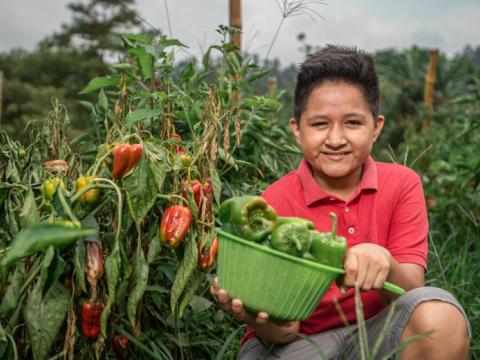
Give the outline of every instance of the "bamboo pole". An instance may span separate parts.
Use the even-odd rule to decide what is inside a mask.
[[[241,7],[241,0],[229,0],[229,11],[230,23],[229,21],[230,26],[239,30],[239,32],[233,36],[231,40],[233,44],[237,46],[241,51],[241,32],[242,28]]]
[[[429,52],[429,60],[428,67],[425,80],[424,91],[423,102],[425,113],[422,126],[424,129],[429,127],[431,122],[431,112],[433,109],[434,87],[435,85],[437,72],[436,71],[438,59],[439,50],[433,50]]]
[[[2,71],[0,71],[0,125],[1,127],[2,119],[2,113],[3,95],[3,88],[4,76]]]

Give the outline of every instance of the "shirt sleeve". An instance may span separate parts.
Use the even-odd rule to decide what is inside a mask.
[[[426,270],[427,266],[428,248],[428,222],[424,192],[420,177],[412,171],[404,180],[394,209],[389,228],[388,249],[394,258],[401,263],[414,263],[420,265]]]
[[[276,212],[278,216],[294,216],[293,208],[290,202],[282,195],[282,191],[280,186],[274,186],[277,184],[273,184],[264,191],[261,195],[262,198],[265,199],[268,204],[273,207]]]

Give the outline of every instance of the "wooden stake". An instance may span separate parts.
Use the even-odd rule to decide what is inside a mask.
[[[434,86],[436,81],[436,70],[438,58],[438,50],[433,50],[429,52],[429,62],[425,80],[424,91],[424,97],[423,99],[424,109],[426,113],[423,120],[423,129],[428,128],[431,122],[431,112],[433,108]]]
[[[3,95],[3,82],[4,78],[3,73],[4,72],[0,71],[0,124],[1,126],[2,113]]]
[[[230,27],[232,27],[236,28],[240,31],[242,30],[241,7],[241,0],[230,0],[229,5]],[[231,40],[233,44],[237,46],[240,50],[241,52],[241,34],[239,31],[239,33],[233,36]]]

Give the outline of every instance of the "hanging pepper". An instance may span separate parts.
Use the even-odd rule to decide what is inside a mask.
[[[197,242],[199,255],[198,258],[198,265],[201,270],[205,270],[211,268],[215,263],[217,258],[218,246],[218,240],[216,236],[213,240],[207,255],[207,251],[206,247],[200,248],[201,245],[199,240],[198,244]]]
[[[309,250],[310,244],[310,233],[313,228],[313,223],[307,220],[295,218],[292,218],[292,220],[286,221],[281,225],[275,227],[272,232],[271,241],[271,246],[272,248],[285,253],[300,257]]]
[[[202,214],[206,205],[206,214],[207,216],[212,213],[213,192],[213,188],[210,180],[205,181],[203,184],[197,180],[189,181],[191,180],[186,180],[184,185],[182,188],[182,196],[187,199],[189,191],[193,194],[193,198],[198,208],[200,214]]]
[[[159,231],[160,231],[160,241],[172,247],[177,247],[186,235],[190,227],[192,216],[192,212],[188,207],[181,205],[172,205],[165,210],[162,218]]]
[[[100,332],[100,320],[104,307],[101,302],[86,302],[82,304],[81,313],[81,327],[83,336],[89,338],[94,338],[98,336]]]
[[[63,187],[61,188],[66,189],[65,183],[64,183],[62,179],[58,178],[54,178],[52,179],[48,179],[43,182],[40,189],[43,197],[46,201],[51,201],[53,198],[58,188],[58,186]]]
[[[183,140],[182,139],[180,135],[175,133],[173,133],[168,137],[176,140],[173,145],[173,148],[175,152],[181,155],[185,155],[185,151],[184,147],[178,145],[178,144],[175,143]]]
[[[312,240],[310,249],[310,253],[317,262],[334,267],[340,267],[347,250],[347,243],[344,237],[336,235],[337,229],[337,218],[334,213],[330,213],[333,223],[332,224],[332,232],[323,233],[312,230],[310,233]]]
[[[53,160],[49,161],[45,161],[43,165],[44,169],[55,174],[57,174],[66,175],[68,170],[68,163],[64,160]]]
[[[275,210],[266,203],[265,200],[258,196],[241,196],[232,198],[221,204],[219,211],[219,217],[223,227],[226,231],[230,231],[238,236],[251,241],[259,242],[266,238],[272,231],[277,216]]]
[[[93,286],[95,286],[98,279],[102,277],[104,272],[104,257],[101,246],[99,243],[92,241],[87,241],[87,253],[86,270],[88,282]]]
[[[129,345],[129,340],[127,336],[119,335],[115,335],[112,340],[112,345],[115,356],[117,360],[125,359],[127,354],[127,350]]]
[[[115,179],[120,179],[127,175],[133,168],[141,159],[143,152],[143,146],[140,144],[120,144],[115,147],[113,151],[114,163],[113,165],[112,176]]]
[[[99,197],[100,192],[99,189],[92,189],[87,191],[87,192],[80,196],[80,202],[86,203],[89,204],[95,204],[97,201]],[[88,185],[92,182],[94,178],[91,176],[80,176],[76,181],[76,186],[77,192],[81,190],[83,188]]]

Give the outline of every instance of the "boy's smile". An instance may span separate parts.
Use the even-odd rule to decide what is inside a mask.
[[[305,158],[312,167],[313,174],[318,183],[328,192],[335,193],[342,197],[348,197],[360,182],[363,164],[369,156],[373,143],[379,136],[384,123],[384,117],[380,116],[374,121],[371,111],[359,86],[342,81],[326,81],[312,90],[298,124],[293,118],[290,122],[290,126],[298,143],[302,149]]]

